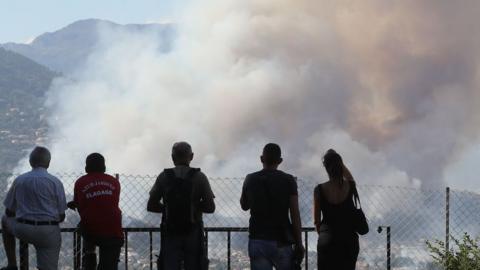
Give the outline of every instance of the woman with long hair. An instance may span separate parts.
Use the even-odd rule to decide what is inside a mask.
[[[355,207],[353,197],[353,192],[355,188],[355,182],[349,170],[344,164],[341,156],[335,150],[331,149],[326,152],[323,158],[323,164],[327,172],[329,178],[327,182],[318,185],[314,190],[314,221],[318,235],[317,252],[317,262],[318,270],[354,270],[359,252],[358,234],[354,230],[352,218],[352,212]]]

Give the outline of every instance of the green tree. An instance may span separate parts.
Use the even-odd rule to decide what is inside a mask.
[[[445,243],[443,241],[437,240],[433,242],[427,241],[426,243],[436,264],[444,267],[445,270],[476,270],[480,269],[480,247],[479,249],[480,238],[473,239],[465,232],[461,240],[451,236],[455,247],[447,250]]]

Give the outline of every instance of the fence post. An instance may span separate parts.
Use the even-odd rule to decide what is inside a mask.
[[[305,270],[308,270],[308,231],[305,231]]]
[[[389,226],[388,225],[386,229],[387,231],[387,269],[390,270],[391,268],[391,227]]]
[[[128,270],[128,230],[124,230],[124,237],[125,237],[124,241],[125,253],[124,252],[125,256],[125,270]]]
[[[153,238],[152,234],[153,234],[151,230],[149,233],[149,241],[150,247],[149,252],[150,266],[150,270],[154,269],[153,268]]]
[[[227,269],[230,270],[231,268],[231,232],[229,231],[227,231]]]
[[[73,240],[74,266],[74,270],[79,270],[81,267],[81,260],[82,256],[81,251],[82,250],[81,243],[82,240],[81,239],[80,232],[79,234],[78,229],[75,229],[73,233]]]
[[[450,188],[448,187],[446,187],[446,197],[445,222],[445,230],[446,228],[445,234],[446,232],[445,239],[445,246],[447,253],[449,249],[450,223]]]
[[[377,229],[378,234],[379,233],[382,233],[384,227],[386,230],[386,236],[387,240],[386,247],[387,265],[387,270],[390,270],[391,268],[391,226],[380,225]]]

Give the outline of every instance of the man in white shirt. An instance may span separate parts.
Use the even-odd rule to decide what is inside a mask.
[[[4,245],[8,261],[8,266],[0,269],[1,270],[16,270],[17,266],[15,250],[15,237],[35,246],[37,256],[37,268],[41,270],[54,270],[58,269],[58,261],[61,244],[61,237],[59,223],[65,220],[66,201],[63,184],[60,180],[47,172],[50,163],[51,157],[49,150],[43,147],[37,147],[30,153],[30,163],[32,170],[17,177],[12,184],[5,199],[4,204],[6,210],[5,214],[2,218],[2,232]]]

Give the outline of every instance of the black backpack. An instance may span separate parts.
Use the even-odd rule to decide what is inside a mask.
[[[167,232],[176,233],[185,233],[191,230],[193,226],[192,217],[193,213],[192,208],[192,178],[195,173],[199,171],[199,169],[192,168],[186,175],[185,179],[177,177],[173,169],[165,169],[164,171],[167,181],[166,190],[164,198],[165,209],[163,222]]]

